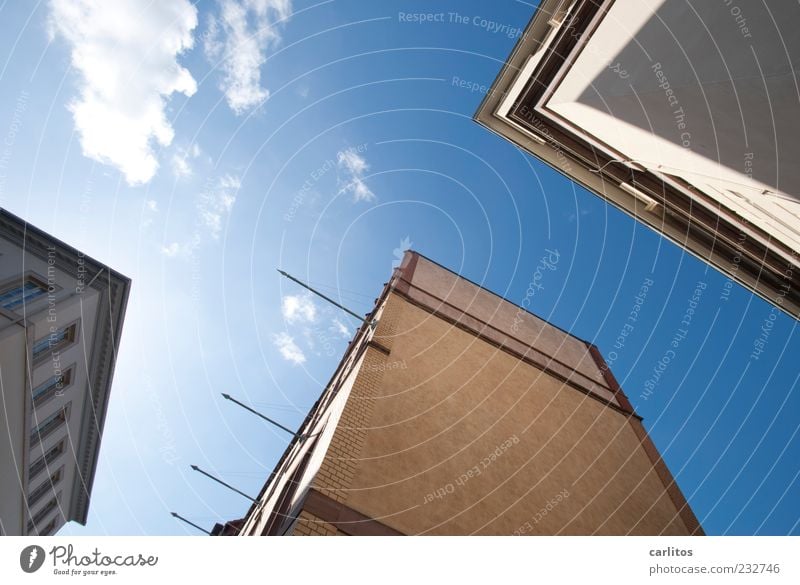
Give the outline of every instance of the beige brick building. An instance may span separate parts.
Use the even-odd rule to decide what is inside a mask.
[[[354,338],[332,379],[274,470],[245,519],[215,529],[214,534],[266,535],[467,535],[703,534],[701,527],[597,349],[414,252],[408,252],[374,306],[375,327],[364,325]]]

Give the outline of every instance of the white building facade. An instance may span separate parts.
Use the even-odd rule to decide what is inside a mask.
[[[800,150],[800,96],[797,67],[800,60],[800,37],[794,32],[800,21],[800,6],[792,2],[737,2],[733,0],[693,3],[676,0],[544,0],[475,115],[477,121],[531,153],[796,318],[800,313],[800,168],[796,163]]]
[[[124,315],[130,288],[130,280],[7,212],[0,209],[0,398],[1,423],[0,444],[0,535],[52,535],[68,520],[85,524]]]

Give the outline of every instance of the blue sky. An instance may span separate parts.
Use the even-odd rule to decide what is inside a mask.
[[[278,266],[316,284],[358,312],[367,312],[390,274],[399,249],[409,246],[519,304],[546,249],[559,252],[559,261],[531,302],[533,312],[601,347],[708,534],[800,534],[800,398],[795,361],[800,349],[795,322],[736,285],[723,301],[726,278],[472,121],[472,115],[512,47],[536,7],[526,2],[437,2],[441,20],[414,24],[399,13],[431,12],[431,2],[285,1],[227,0],[191,3],[127,1],[114,9],[84,11],[84,2],[0,2],[0,132],[6,153],[0,162],[0,205],[134,279],[87,527],[68,525],[61,534],[194,534],[168,515],[173,509],[203,526],[242,516],[249,503],[188,469],[194,463],[255,495],[286,445],[286,436],[220,398],[227,391],[290,426],[298,425],[332,373],[356,324],[350,317],[310,299],[274,271]],[[639,316],[621,348],[614,346],[644,284],[650,281]],[[654,386],[654,371],[679,329],[687,330]],[[702,288],[689,327],[681,324],[696,288]],[[763,354],[751,354],[765,324],[769,332]]]

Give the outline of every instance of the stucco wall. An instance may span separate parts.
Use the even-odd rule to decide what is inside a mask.
[[[24,448],[25,413],[24,394],[21,390],[25,388],[25,361],[26,349],[24,328],[15,328],[13,336],[8,333],[0,339],[0,377],[2,384],[0,391],[0,471],[0,521],[3,525],[3,534],[21,534],[23,526],[21,513],[23,508],[23,493],[21,487],[23,481],[18,472],[22,467],[26,456]]]
[[[616,0],[548,102],[546,107],[644,167],[682,177],[712,198],[795,250],[800,250],[799,202],[800,170],[795,163],[800,120],[796,81],[800,39],[793,31],[800,14],[800,7],[796,2],[750,3],[703,2],[690,5],[680,0]]]
[[[69,517],[77,482],[76,456],[88,394],[88,369],[95,361],[85,353],[91,351],[96,333],[100,292],[88,286],[77,294],[78,280],[66,272],[54,256],[51,261],[23,251],[20,246],[0,236],[0,287],[19,282],[23,274],[32,273],[46,284],[52,285],[52,291],[28,303],[24,309],[0,315],[0,376],[3,403],[0,407],[0,518],[4,525],[4,531],[10,534],[25,533],[29,512],[35,514],[48,503],[53,493],[46,494],[28,510],[23,494],[37,488],[52,473],[63,466],[62,477],[55,491],[61,493],[60,508],[48,514],[40,525],[45,526],[53,516]],[[77,334],[73,343],[59,351],[31,364],[30,353],[33,343],[48,336],[53,328],[63,327],[73,323],[77,324]],[[55,396],[34,410],[30,398],[31,390],[72,365],[71,383]],[[71,407],[68,423],[34,445],[30,445],[28,440],[34,427],[69,403]],[[66,453],[33,479],[28,478],[28,469],[31,463],[67,435],[70,439]],[[63,518],[56,523],[57,528],[63,524]]]

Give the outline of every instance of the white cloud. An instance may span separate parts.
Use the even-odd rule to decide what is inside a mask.
[[[153,224],[155,215],[159,213],[159,210],[157,201],[153,199],[145,199],[144,205],[140,219],[139,228],[141,230],[146,230]]]
[[[223,73],[220,88],[224,93],[229,106],[238,116],[269,98],[269,91],[261,84],[261,66],[266,62],[266,50],[280,41],[279,25],[291,14],[291,0],[219,0],[220,12],[218,17],[210,16],[204,49],[209,60],[214,64],[218,63]]]
[[[282,298],[282,312],[284,319],[290,323],[301,322],[314,322],[317,315],[317,308],[311,299],[309,295],[287,295]]]
[[[331,328],[339,334],[343,338],[348,338],[352,335],[348,327],[335,317],[332,322],[333,324]]]
[[[193,144],[187,149],[181,148],[177,148],[172,157],[172,170],[176,177],[180,178],[184,178],[192,175],[193,171],[189,160],[197,158],[202,154],[202,152],[197,144]]]
[[[354,201],[371,201],[375,199],[375,195],[363,181],[363,175],[370,168],[367,162],[354,147],[338,153],[337,158],[338,168],[344,172],[346,176],[345,180],[340,182],[341,186],[340,193],[347,192],[352,192]]]
[[[273,336],[273,343],[279,350],[284,359],[298,365],[302,364],[307,360],[302,350],[297,345],[292,337],[284,332]]]
[[[83,154],[89,158],[115,167],[123,173],[127,182],[132,185],[146,183],[153,177],[159,165],[154,150],[155,145],[167,146],[173,141],[174,131],[165,113],[166,100],[175,92],[191,97],[198,87],[190,72],[178,63],[177,57],[193,46],[192,30],[197,26],[197,10],[189,0],[152,1],[148,0],[121,0],[96,2],[91,0],[51,0],[49,25],[52,36],[62,36],[70,46],[72,67],[80,74],[79,93],[68,105],[80,138]]]
[[[195,198],[195,227],[190,239],[182,241],[174,241],[160,246],[161,255],[171,258],[191,258],[209,234],[215,240],[219,239],[224,225],[235,203],[237,191],[241,188],[241,179],[237,176],[226,174],[216,179],[210,178],[203,189]],[[157,210],[153,201],[154,208],[150,208],[150,201],[146,201],[145,205],[147,209]],[[151,218],[147,218],[148,225],[153,222]]]
[[[160,249],[160,253],[167,258],[190,258],[195,252],[199,244],[197,237],[196,237],[191,240],[183,242],[174,241],[165,245],[161,245]]]
[[[187,177],[192,174],[192,170],[185,156],[186,155],[182,156],[177,153],[172,156],[172,165],[173,173],[178,177]]]
[[[196,205],[199,222],[206,227],[214,239],[218,239],[222,230],[223,220],[227,218],[236,200],[236,193],[241,186],[241,181],[238,177],[226,174],[220,178],[217,182],[210,185],[200,193]]]
[[[177,256],[181,252],[182,246],[177,242],[173,242],[165,246],[161,246],[161,252],[164,256],[172,258]]]

